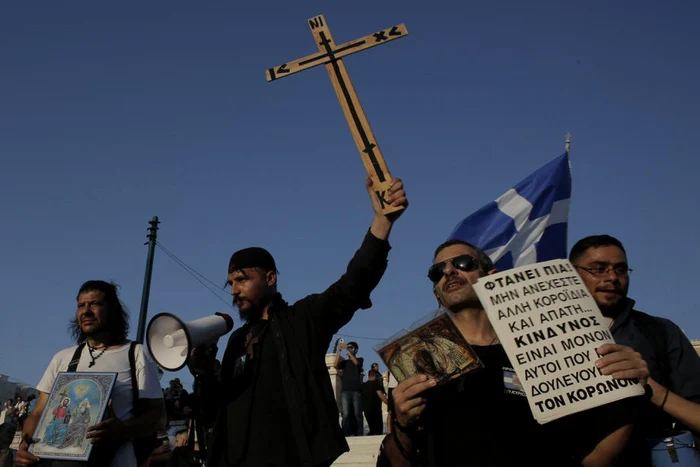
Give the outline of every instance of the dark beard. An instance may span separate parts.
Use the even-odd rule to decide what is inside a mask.
[[[611,306],[602,306],[598,304],[600,310],[604,317],[615,319],[622,313],[629,308],[631,303],[629,298],[626,295],[626,289],[625,291],[625,296],[621,299],[615,304]]]
[[[599,308],[603,316],[609,318],[614,319],[627,308],[627,304],[624,300],[617,304],[611,307],[604,307],[599,305]]]
[[[239,308],[239,316],[242,321],[247,322],[252,322],[256,321],[260,319],[262,315],[262,309],[258,307],[252,307],[245,311],[244,311]]]

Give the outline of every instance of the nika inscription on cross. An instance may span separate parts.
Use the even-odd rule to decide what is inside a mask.
[[[375,192],[385,214],[397,211],[404,208],[392,206],[386,202],[385,197],[392,180],[390,173],[380,149],[343,62],[342,57],[406,36],[408,32],[404,24],[388,28],[340,45],[336,45],[323,15],[319,15],[308,20],[313,35],[320,52],[266,70],[267,81],[272,81],[315,66],[325,64],[335,91],[368,174],[372,179]]]

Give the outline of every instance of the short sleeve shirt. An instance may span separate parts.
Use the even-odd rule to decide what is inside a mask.
[[[118,372],[117,378],[112,394],[112,407],[118,419],[123,420],[131,418],[133,414],[133,408],[131,374],[128,355],[130,343],[126,343],[123,347],[107,350],[100,357],[96,359],[93,367],[88,366],[92,359],[86,348],[82,351],[76,372]],[[137,344],[135,350],[136,376],[140,399],[159,399],[163,397],[158,378],[157,367],[151,358],[146,354],[142,345]],[[67,371],[68,367],[77,347],[77,345],[63,350],[54,355],[42,378],[37,386],[37,390],[44,393],[50,393],[58,373]],[[115,467],[136,467],[136,461],[133,448],[131,443],[126,443],[119,448],[112,464]]]

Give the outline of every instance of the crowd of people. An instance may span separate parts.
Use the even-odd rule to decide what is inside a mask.
[[[16,432],[21,430],[28,414],[31,413],[36,403],[36,396],[31,394],[25,399],[18,395],[13,399],[8,399],[2,406],[0,413],[0,467],[12,467],[14,464],[14,458],[11,446]]]
[[[198,441],[193,424],[193,412],[196,402],[193,396],[183,386],[179,377],[169,381],[169,386],[163,389],[163,398],[165,402],[166,416],[167,420],[165,429],[159,431],[157,437],[154,448],[149,457],[141,467],[184,467],[204,465],[204,460],[198,455],[199,449]]]
[[[2,406],[2,410],[0,410],[0,425],[6,423],[11,423],[16,426],[16,430],[21,430],[27,415],[32,412],[36,403],[36,396],[31,394],[24,399],[20,396],[16,396],[15,399],[8,399]]]
[[[85,466],[140,467],[206,465],[210,467],[259,466],[329,466],[348,449],[347,436],[363,435],[363,411],[371,434],[382,434],[381,403],[389,403],[390,424],[381,446],[378,465],[396,466],[511,465],[515,463],[561,466],[651,465],[652,454],[648,442],[671,433],[689,435],[690,452],[695,453],[693,435],[700,433],[700,359],[680,329],[673,322],[639,312],[628,295],[631,269],[622,243],[606,234],[584,238],[574,246],[569,257],[604,316],[609,317],[616,344],[601,345],[595,365],[601,373],[617,379],[636,379],[646,390],[645,395],[620,400],[541,425],[534,420],[524,392],[513,386],[513,367],[472,286],[480,278],[496,272],[493,263],[480,247],[458,240],[439,245],[428,268],[429,290],[476,352],[485,367],[438,386],[428,375],[418,375],[400,382],[387,394],[375,364],[363,379],[363,361],[356,341],[339,344],[336,364],[343,377],[341,404],[342,423],[326,365],[326,352],[338,331],[351,320],[357,310],[372,307],[370,296],[386,270],[391,247],[388,240],[394,224],[409,206],[402,181],[395,179],[380,201],[369,178],[365,184],[375,216],[343,275],[322,292],[311,294],[289,305],[278,290],[277,266],[271,253],[255,246],[236,251],[228,261],[228,285],[243,324],[229,336],[221,361],[217,360],[218,343],[208,343],[193,349],[186,363],[195,380],[190,393],[175,378],[164,392],[160,387],[157,366],[141,345],[127,340],[130,320],[113,284],[93,279],[79,286],[76,311],[70,323],[76,345],[55,353],[36,389],[40,392],[33,407],[27,406],[15,463],[19,466],[37,465],[41,460],[27,448],[37,442],[33,436],[59,372],[117,372],[117,377],[106,418],[85,429],[85,438],[95,445]],[[387,204],[404,209],[385,215],[382,208]]]

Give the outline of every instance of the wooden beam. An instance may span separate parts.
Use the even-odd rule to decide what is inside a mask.
[[[338,59],[363,50],[394,40],[404,37],[408,34],[405,24],[401,24],[368,35],[356,40],[350,41],[333,48],[333,56]],[[333,59],[325,50],[293,61],[271,68],[266,71],[266,77],[268,82],[289,76],[295,73],[317,66],[329,63]]]
[[[267,82],[319,65],[325,64],[335,91],[368,175],[372,178],[376,195],[381,204],[383,213],[387,214],[401,210],[404,207],[393,207],[386,202],[386,193],[392,182],[392,177],[358,97],[342,59],[342,57],[403,37],[408,34],[406,27],[402,24],[388,28],[340,45],[336,45],[323,14],[307,20],[320,52],[266,70]]]

